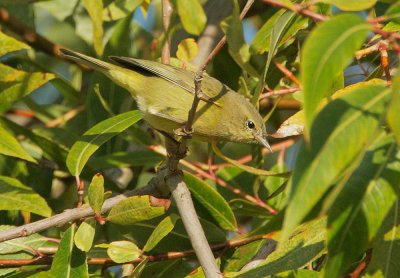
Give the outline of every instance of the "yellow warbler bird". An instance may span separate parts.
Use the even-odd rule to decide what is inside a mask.
[[[174,134],[174,130],[181,128],[187,120],[188,114],[193,102],[194,94],[194,72],[152,61],[113,56],[109,57],[120,66],[109,63],[66,49],[61,49],[62,54],[67,58],[83,64],[104,74],[117,84],[130,92],[137,102],[145,120],[154,128],[169,134]],[[253,105],[243,97],[216,79],[209,76],[204,76],[201,86],[204,95],[198,106],[193,125],[193,137],[208,141],[212,139],[246,143],[259,143],[272,150],[266,138],[267,135],[263,119]]]

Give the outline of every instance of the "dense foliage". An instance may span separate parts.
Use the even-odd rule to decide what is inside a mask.
[[[336,277],[400,277],[400,151],[400,124],[398,112],[400,108],[400,76],[397,72],[400,34],[400,4],[393,0],[256,1],[243,20],[239,15],[247,1],[215,0],[171,0],[168,31],[163,23],[162,0],[54,0],[42,1],[20,0],[0,0],[0,233],[0,276],[21,277],[122,277],[204,277],[175,204],[166,198],[155,198],[149,195],[135,196],[132,190],[143,189],[156,176],[165,158],[164,138],[145,123],[137,105],[129,94],[101,74],[62,58],[58,50],[65,47],[108,61],[108,55],[127,56],[158,61],[170,39],[171,64],[193,69],[201,65],[222,36],[226,35],[226,43],[211,61],[206,71],[249,99],[265,118],[273,153],[259,146],[220,142],[215,146],[196,141],[189,143],[189,155],[179,163],[193,198],[197,213],[221,271],[227,277]],[[5,232],[41,220],[49,225],[37,230],[23,229],[13,236],[5,238]],[[57,222],[53,216],[64,216],[75,208],[67,221]],[[112,196],[130,191],[130,197],[117,199]],[[107,199],[108,208],[101,210]]]

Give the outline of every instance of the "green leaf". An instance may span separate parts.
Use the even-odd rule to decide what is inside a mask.
[[[93,42],[96,53],[100,56],[103,54],[104,47],[103,46],[103,37],[104,33],[102,23],[103,25],[103,0],[83,0],[83,3],[92,21],[93,35]]]
[[[392,5],[391,5],[389,9],[388,8],[384,15],[392,21],[399,24],[400,22],[400,3],[396,3]]]
[[[264,261],[255,267],[248,270],[235,273],[225,273],[225,277],[238,277],[242,278],[247,277],[265,277],[277,273],[294,269],[302,268],[310,262],[319,257],[324,250],[324,244],[326,233],[326,218],[322,218],[304,224],[295,229],[290,233],[293,235],[289,239],[279,243],[278,249],[270,254]]]
[[[138,278],[143,277],[145,276],[141,276],[143,272],[147,267],[147,264],[149,260],[146,256],[139,264],[137,264],[132,272],[129,276],[129,278]]]
[[[22,184],[19,180],[12,178],[4,176],[0,176],[0,193],[1,199],[0,206],[0,210],[19,210],[31,212],[42,216],[47,217],[51,216],[51,210],[44,199],[38,194],[34,192],[31,188],[27,186]]]
[[[358,157],[362,157],[371,141],[376,134],[381,120],[380,116],[391,92],[381,85],[372,85],[367,87],[358,88],[330,102],[319,114],[311,130],[310,145],[303,144],[299,152],[292,178],[289,183],[290,192],[284,225],[284,235],[287,236],[304,218],[321,199],[323,195],[345,171],[351,175],[352,163]]]
[[[88,219],[88,220],[83,221],[79,226],[77,231],[74,237],[74,241],[77,248],[83,251],[88,252],[92,246],[95,234],[96,220],[92,219]]]
[[[400,106],[400,74],[397,74],[395,78],[393,79],[392,92],[392,98],[389,105],[387,113],[387,121],[389,126],[393,133],[398,144],[400,145],[400,122],[398,116],[398,109]]]
[[[101,213],[101,209],[104,201],[104,179],[102,175],[100,174],[96,174],[93,178],[89,186],[88,191],[88,195],[89,203],[93,210],[96,214],[100,214]]]
[[[134,11],[137,7],[141,5],[144,0],[116,0],[112,2],[107,6],[103,9],[103,17],[104,21],[112,21],[117,20],[123,18],[127,16]]]
[[[0,153],[9,156],[11,156],[23,159],[32,162],[36,162],[35,159],[30,156],[22,147],[13,135],[11,135],[6,129],[5,130],[1,124],[0,126],[0,139],[1,137],[0,146]]]
[[[222,22],[221,26],[227,38],[228,48],[230,55],[241,68],[246,71],[253,76],[259,76],[257,71],[250,63],[250,50],[249,45],[246,44],[244,39],[243,32],[242,22],[240,18],[240,13],[238,4],[236,0],[234,0],[233,11],[232,17]]]
[[[179,216],[175,215],[176,214],[171,214],[160,222],[154,230],[147,241],[143,249],[143,251],[147,252],[151,250],[166,236],[172,231]]]
[[[306,134],[307,138],[318,107],[322,99],[327,96],[334,82],[333,76],[337,76],[346,67],[353,57],[356,50],[358,50],[371,30],[371,25],[366,22],[358,16],[349,14],[342,14],[332,18],[332,19],[319,25],[309,36],[304,46],[301,61],[302,83],[304,94],[304,106],[306,126]]]
[[[338,7],[340,9],[344,11],[362,11],[368,9],[372,7],[376,4],[377,0],[361,0],[363,1],[357,0],[318,0],[315,2],[320,2],[334,5]]]
[[[113,153],[108,155],[93,157],[90,162],[91,167],[98,169],[121,167],[142,166],[153,167],[160,163],[164,157],[159,154],[153,152],[148,150],[136,150],[138,151],[125,152],[121,152]]]
[[[24,251],[29,252],[33,249],[37,249],[39,247],[43,246],[47,240],[48,239],[38,234],[33,234],[26,237],[21,237],[6,241],[0,243],[0,253],[1,255],[20,252],[20,251]],[[4,231],[15,228],[15,226],[4,225],[0,225],[0,231]],[[36,254],[32,254],[32,258],[34,255]]]
[[[238,271],[250,261],[252,260],[257,253],[260,248],[265,244],[266,240],[258,240],[239,247],[232,251],[227,251],[228,254],[224,254],[224,257],[228,257],[226,264],[224,267],[223,272],[233,272]]]
[[[395,144],[392,137],[383,136],[378,141],[367,153],[358,169],[352,175],[344,186],[342,191],[336,199],[329,212],[328,225],[330,228],[328,234],[328,258],[326,267],[324,273],[325,277],[338,277],[345,273],[352,264],[357,262],[368,247],[369,242],[371,242],[397,197],[393,187],[400,179],[400,164],[395,157]],[[388,175],[389,171],[393,174]]]
[[[207,18],[201,5],[198,0],[187,1],[185,0],[176,0],[177,10],[179,16],[181,20],[183,26],[186,31],[191,34],[196,35],[200,35],[204,28],[207,20]]]
[[[119,263],[123,263],[131,261],[137,259],[141,254],[141,250],[133,243],[129,241],[113,241],[115,242],[111,242],[107,250],[107,253],[111,259],[115,262]]]
[[[381,228],[378,233],[377,237],[372,246],[373,249],[371,261],[368,265],[365,277],[383,278],[390,277],[397,277],[400,269],[400,206],[398,198],[394,203]]]
[[[85,252],[81,251],[74,246],[74,235],[76,227],[74,223],[64,234],[58,248],[57,252],[54,256],[50,271],[52,277],[68,278],[81,277],[89,277],[88,272],[88,265],[87,265]]]
[[[6,65],[0,64],[0,112],[4,111],[11,107],[14,103],[54,78],[56,76],[50,73],[32,72],[34,73],[17,70]]]
[[[194,198],[207,209],[208,212],[210,213],[220,226],[222,228],[226,230],[237,230],[237,223],[234,215],[229,205],[223,197],[213,188],[210,185],[189,173],[184,171],[184,178],[186,183]]]
[[[198,46],[196,42],[193,38],[189,38],[182,40],[179,44],[177,49],[176,56],[179,59],[184,62],[189,62],[193,60],[196,56],[198,52]]]
[[[79,175],[91,155],[103,144],[141,119],[141,115],[138,110],[134,110],[109,118],[97,124],[86,132],[83,135],[72,147],[67,158],[67,166],[71,174],[75,176]]]
[[[123,225],[129,225],[138,222],[150,219],[161,215],[165,213],[164,207],[156,207],[151,204],[149,196],[145,195],[146,196],[136,196],[130,197],[122,201],[112,208],[107,218],[108,221],[118,224]]]
[[[6,54],[11,52],[20,50],[25,49],[30,49],[30,47],[24,43],[17,40],[12,37],[6,35],[2,32],[0,32],[0,57]]]

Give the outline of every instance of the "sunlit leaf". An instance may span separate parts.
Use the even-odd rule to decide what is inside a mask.
[[[146,220],[162,215],[165,211],[165,207],[153,206],[150,202],[150,196],[134,196],[126,199],[122,201],[112,208],[107,218],[108,221],[118,224],[125,225],[129,225],[137,222]]]
[[[189,62],[193,60],[196,56],[198,52],[198,46],[196,42],[193,38],[189,38],[180,42],[176,53],[177,58],[184,62]]]
[[[361,0],[363,1],[357,0],[318,0],[315,2],[321,2],[334,5],[338,7],[340,9],[344,11],[362,11],[368,9],[372,7],[376,4],[377,0]]]
[[[115,242],[111,242],[108,248],[107,253],[112,260],[118,263],[123,263],[131,261],[140,257],[141,251],[137,246],[137,245],[129,241],[113,241]]]
[[[57,252],[54,256],[54,258],[51,266],[50,273],[53,277],[67,278],[82,277],[82,278],[89,277],[88,272],[88,265],[87,265],[85,252],[82,251],[76,248],[74,244],[74,235],[76,228],[74,223],[64,234],[59,245]]]
[[[44,199],[38,194],[34,192],[31,188],[27,186],[22,184],[19,180],[12,178],[4,176],[0,176],[0,196],[1,194],[0,210],[21,210],[31,212],[48,218],[51,214],[51,210]]]
[[[284,227],[284,235],[287,236],[304,218],[321,199],[323,195],[343,172],[352,170],[350,166],[354,159],[366,152],[366,148],[373,138],[379,127],[380,116],[391,92],[382,85],[371,85],[363,88],[357,88],[343,96],[331,101],[319,114],[311,130],[310,145],[303,145],[298,155],[292,178],[289,183],[290,193]]]
[[[207,18],[201,5],[198,0],[187,1],[183,0],[176,0],[177,10],[179,16],[181,20],[183,26],[186,31],[191,34],[196,35],[200,35],[204,28],[207,20]]]
[[[14,103],[54,78],[54,74],[49,73],[33,72],[34,73],[17,70],[8,66],[0,64],[0,112],[4,111],[11,107]]]
[[[104,33],[102,23],[103,25],[103,0],[83,0],[83,3],[86,9],[87,10],[92,21],[93,35],[93,42],[96,53],[100,56],[103,54],[104,47],[103,46],[103,37]]]
[[[321,24],[314,29],[308,38],[304,46],[301,62],[302,78],[301,83],[303,87],[304,95],[304,107],[306,126],[306,136],[308,139],[311,126],[316,114],[317,109],[322,99],[327,96],[334,82],[332,77],[336,76],[346,67],[353,57],[356,50],[358,50],[371,30],[371,25],[366,22],[358,16],[349,14],[342,14],[334,17],[330,20]]]
[[[124,17],[125,17],[131,13],[138,7],[139,7],[144,0],[117,0],[112,2],[107,6],[103,9],[103,17],[104,21],[111,21],[120,19]]]
[[[172,214],[162,220],[157,226],[152,233],[143,248],[143,251],[147,252],[151,250],[167,235],[172,231],[174,227],[176,222],[179,218],[180,217],[174,214]]]
[[[102,175],[100,174],[96,174],[93,178],[89,186],[88,191],[88,195],[89,203],[95,213],[100,214],[101,210],[104,200],[104,179]]]
[[[12,37],[6,35],[2,32],[0,32],[0,57],[6,54],[11,52],[16,51],[23,49],[30,49],[30,47],[24,43],[17,40]]]
[[[97,124],[86,132],[83,135],[72,147],[67,158],[67,166],[70,172],[75,176],[80,174],[83,168],[90,157],[100,146],[141,119],[141,113],[137,110],[133,110],[107,119]]]
[[[92,246],[93,241],[95,234],[96,220],[92,219],[88,219],[88,220],[83,221],[79,226],[74,237],[74,242],[77,248],[78,248],[83,251],[88,252]]]
[[[0,139],[1,137],[0,146],[0,154],[2,154],[19,158],[32,162],[36,162],[34,158],[31,157],[22,147],[13,135],[12,135],[5,129],[0,125]]]

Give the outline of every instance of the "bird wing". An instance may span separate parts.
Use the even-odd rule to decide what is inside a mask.
[[[166,80],[180,87],[193,95],[195,93],[194,78],[195,73],[192,71],[183,69],[169,65],[163,64],[153,61],[137,59],[126,57],[110,56],[111,59],[128,68],[141,68]],[[229,88],[218,80],[207,75],[203,77],[202,88],[203,96],[200,98],[204,101],[211,102],[219,106],[218,100]]]

